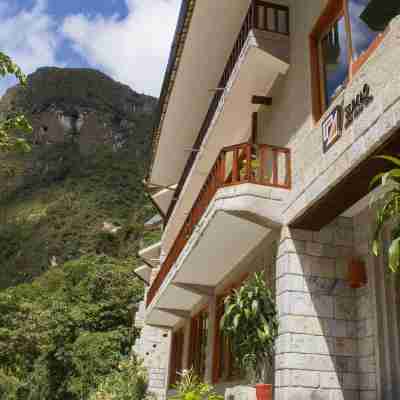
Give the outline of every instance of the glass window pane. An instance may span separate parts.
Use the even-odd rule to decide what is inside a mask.
[[[341,86],[347,78],[349,65],[348,53],[347,36],[345,26],[345,20],[342,16],[332,27],[328,33],[321,39],[322,64],[324,74],[325,94],[325,99],[327,108],[331,103]]]
[[[354,53],[354,57],[356,58],[369,47],[372,42],[380,32],[384,31],[391,19],[400,13],[400,0],[349,0],[349,10],[352,33],[352,37]]]

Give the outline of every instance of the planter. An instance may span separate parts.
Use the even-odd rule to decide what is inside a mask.
[[[273,392],[273,386],[270,384],[257,384],[256,387],[256,394],[257,400],[272,400]]]

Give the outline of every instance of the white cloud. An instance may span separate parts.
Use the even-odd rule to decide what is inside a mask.
[[[113,78],[129,85],[134,89],[158,96],[167,61],[181,0],[126,0],[129,13],[126,18],[121,19],[116,16],[106,18],[100,15],[89,17],[81,14],[68,16],[65,20],[61,29],[62,33],[71,40],[75,49],[91,66],[99,68],[110,74]]]
[[[0,0],[0,50],[11,56],[16,63],[21,66],[25,73],[31,73],[39,67],[46,65],[54,65],[58,64],[56,60],[56,50],[60,39],[56,33],[55,24],[51,17],[46,14],[46,0],[37,0],[32,9],[24,9],[20,10],[16,13],[10,13],[10,7],[16,4],[9,0]],[[0,95],[4,92],[6,88],[16,81],[8,79],[0,81]]]

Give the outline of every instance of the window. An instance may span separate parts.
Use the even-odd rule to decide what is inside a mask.
[[[327,7],[321,16],[310,36],[311,59],[312,73],[313,109],[314,119],[318,121],[324,111],[329,107],[340,91],[367,58],[369,54],[379,42],[380,34],[385,30],[392,18],[400,13],[400,0],[330,0]]]
[[[205,369],[207,353],[208,329],[209,325],[208,318],[208,310],[203,310],[192,319],[191,324],[191,330],[190,353],[190,365],[194,370],[197,376],[203,379],[205,374]]]
[[[182,370],[182,364],[184,340],[184,332],[182,328],[172,334],[171,353],[170,369],[170,373],[169,382],[170,386],[177,384],[179,380],[179,374]]]
[[[238,289],[248,277],[248,272],[237,281],[237,282],[226,290],[225,293],[218,297],[217,302],[215,329],[215,341],[213,371],[213,382],[216,383],[220,381],[228,381],[242,378],[240,369],[236,364],[235,359],[232,353],[229,339],[225,336],[220,328],[220,324],[225,310],[225,299],[231,294],[234,289]]]
[[[345,83],[348,77],[349,63],[349,56],[347,38],[345,24],[345,18],[343,14],[339,19],[330,26],[327,32],[323,34],[319,42],[320,62],[321,73],[323,85],[322,91],[324,108],[328,108],[338,93],[343,84]]]

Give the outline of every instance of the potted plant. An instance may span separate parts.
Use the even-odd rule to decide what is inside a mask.
[[[395,167],[388,171],[381,173],[374,177],[371,182],[371,186],[375,186],[378,182],[383,189],[383,195],[379,198],[376,220],[376,228],[372,248],[373,255],[379,256],[380,250],[381,234],[388,221],[395,222],[395,226],[391,232],[391,239],[388,251],[388,259],[389,269],[393,272],[400,272],[400,184],[400,159],[392,156],[381,156],[379,157],[392,163]]]
[[[272,400],[272,385],[266,384],[268,363],[272,368],[273,363],[275,343],[278,333],[278,326],[277,311],[273,295],[266,283],[263,273],[256,273],[239,289],[235,290],[225,301],[225,311],[221,321],[221,328],[225,335],[229,338],[232,352],[238,365],[256,385],[257,400]]]

